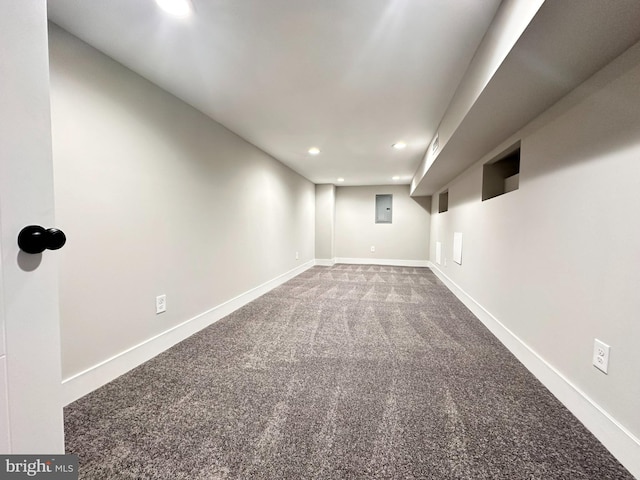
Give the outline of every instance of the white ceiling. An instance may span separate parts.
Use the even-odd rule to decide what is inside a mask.
[[[169,17],[150,0],[49,0],[49,19],[63,28],[193,106],[316,183],[335,183],[338,176],[345,178],[344,185],[393,184],[392,176],[402,176],[396,183],[409,184],[470,61],[501,1],[495,0],[193,0],[195,13],[185,20]],[[401,140],[409,144],[405,150],[394,150],[390,145]],[[321,148],[321,154],[314,157],[306,152],[312,145]]]

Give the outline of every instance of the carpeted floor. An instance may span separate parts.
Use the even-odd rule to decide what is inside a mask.
[[[542,386],[426,268],[339,265],[311,269],[143,365],[65,408],[66,451],[80,456],[80,479],[272,479],[545,479],[633,479],[604,447]]]

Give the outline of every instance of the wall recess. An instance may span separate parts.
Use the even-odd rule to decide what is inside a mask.
[[[520,142],[519,141],[488,162],[483,167],[482,200],[484,201],[518,189],[519,185],[520,161]]]
[[[448,206],[449,194],[448,190],[446,190],[438,195],[438,213],[443,213],[448,211]]]

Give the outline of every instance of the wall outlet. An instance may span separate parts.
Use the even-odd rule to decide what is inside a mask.
[[[594,341],[593,360],[593,365],[600,370],[606,374],[608,373],[608,366],[610,354],[610,346],[605,344],[596,338]]]
[[[166,312],[166,295],[163,294],[156,297],[156,314],[160,314],[161,313]]]
[[[371,252],[375,252],[375,246],[371,246],[370,249]]]
[[[299,252],[296,251],[295,255],[295,259],[298,260],[299,260]]]

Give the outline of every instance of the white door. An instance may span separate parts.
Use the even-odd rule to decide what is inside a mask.
[[[42,254],[29,255],[19,251],[16,238],[23,227],[31,224],[54,227],[53,186],[49,93],[46,0],[0,0],[0,453],[51,454],[64,452],[61,394],[60,346],[58,308],[56,252],[46,251]]]

